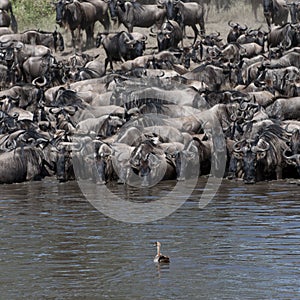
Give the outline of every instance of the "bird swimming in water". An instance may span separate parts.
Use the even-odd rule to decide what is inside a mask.
[[[157,253],[154,259],[154,262],[157,263],[169,263],[170,261],[169,257],[161,254],[160,250],[161,246],[161,243],[157,241],[157,242],[153,243],[155,244],[153,245],[157,247]]]

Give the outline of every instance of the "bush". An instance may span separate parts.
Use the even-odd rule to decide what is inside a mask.
[[[12,0],[13,11],[15,16],[18,23],[19,31],[23,31],[23,30],[31,28],[48,30],[52,31],[55,27],[55,10],[53,6],[49,0]]]

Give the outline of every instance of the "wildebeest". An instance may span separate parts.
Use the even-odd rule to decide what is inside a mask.
[[[77,44],[81,50],[82,49],[81,30],[85,30],[86,34],[86,46],[89,47],[93,46],[93,37],[94,23],[98,20],[97,11],[96,7],[92,3],[86,2],[80,2],[76,0],[60,0],[55,4],[56,8],[56,23],[63,27],[67,28],[71,31],[72,41],[73,48],[76,49]],[[76,38],[75,34],[75,30],[77,30],[78,37]]]
[[[186,3],[179,0],[167,0],[165,1],[160,1],[165,5],[167,13],[167,17],[168,19],[177,21],[180,25],[183,31],[185,26],[191,26],[193,30],[195,35],[193,44],[195,44],[199,31],[196,25],[200,25],[200,33],[203,34],[205,33],[205,29],[204,16],[206,11],[206,7],[203,3],[201,4],[194,2],[188,2]]]
[[[39,45],[43,45],[55,50],[64,51],[64,40],[61,33],[56,30],[52,32],[35,30],[28,30],[21,33],[11,34],[7,34],[0,36],[0,43],[5,46],[7,44],[11,44],[9,43],[19,41],[25,44]]]
[[[300,120],[300,97],[293,97],[291,98],[279,98],[272,104],[266,108],[266,110],[270,118],[274,118],[282,120],[290,119]]]
[[[240,24],[236,23],[233,23],[232,21],[229,21],[228,24],[231,28],[227,36],[227,42],[230,43],[236,42],[240,36],[244,34],[247,30],[248,28],[249,27],[245,25],[243,28]]]
[[[112,70],[113,68],[112,61],[120,61],[125,62],[126,60],[133,59],[143,54],[143,47],[135,48],[137,42],[130,33],[123,31],[120,32],[115,34],[114,33],[108,34],[98,34],[96,46],[100,46],[102,44],[107,56],[105,60],[105,64],[104,69],[106,69],[109,62]]]
[[[1,0],[0,3],[0,9],[3,10],[4,10],[10,13],[11,27],[14,33],[16,33],[18,30],[18,25],[15,17],[13,13],[11,1],[9,0]]]
[[[105,31],[109,31],[110,24],[109,11],[109,4],[110,0],[84,0],[92,4],[96,7],[96,12],[98,20],[103,26]]]
[[[56,75],[54,72],[58,65],[56,60],[55,57],[50,54],[47,54],[43,56],[33,56],[24,61],[22,68],[24,73],[24,81],[30,83],[34,79],[38,77],[43,77],[43,76],[48,79],[47,82],[49,84],[54,80],[60,79],[55,76]]]
[[[300,53],[298,53],[294,51],[287,51],[284,55],[277,59],[272,59],[263,63],[269,68],[282,68],[292,66],[300,68]]]
[[[288,18],[289,11],[285,0],[263,0],[263,8],[264,14],[268,27],[271,28],[271,24],[280,25],[282,25],[286,23]]]
[[[134,27],[150,27],[155,24],[159,30],[164,21],[166,15],[166,11],[163,7],[156,5],[143,5],[137,2],[129,2],[122,0],[121,1],[111,0],[110,11],[112,17],[118,17],[119,22],[123,24],[127,28],[128,32],[132,32]]]
[[[172,20],[168,20],[162,25],[161,30],[159,30],[157,34],[158,50],[161,51],[166,50],[170,48],[175,49],[179,48],[178,47],[179,42],[181,42],[183,38],[183,35],[182,30],[177,22]]]
[[[208,86],[209,90],[213,90],[215,91],[223,89],[232,87],[236,84],[237,80],[236,75],[229,65],[228,67],[217,66],[208,63],[204,63],[191,71],[183,75],[184,78],[189,79],[197,80],[204,83]]]
[[[243,139],[235,143],[233,147],[234,153],[234,157],[242,162],[242,168],[244,172],[243,178],[245,183],[254,183],[257,181],[268,179],[282,179],[282,172],[284,161],[283,156],[283,152],[288,149],[286,133],[279,125],[271,125],[266,128],[262,128],[255,139]]]
[[[42,150],[38,148],[33,148],[30,146],[24,148],[20,147],[12,151],[3,153],[0,154],[0,160],[1,164],[0,171],[0,183],[12,183],[21,182],[27,180],[27,181],[40,179],[45,176],[44,161],[44,155]]]
[[[155,184],[161,180],[176,179],[176,173],[175,166],[171,160],[166,156],[163,150],[158,147],[150,140],[145,140],[131,152],[130,163],[135,173],[139,174],[141,186],[147,186]]]
[[[268,48],[274,47],[281,46],[285,49],[289,49],[296,46],[300,45],[300,26],[297,24],[292,24],[288,23],[278,27],[272,28],[270,32],[267,35]]]

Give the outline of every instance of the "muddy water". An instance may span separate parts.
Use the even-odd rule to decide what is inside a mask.
[[[41,182],[1,185],[0,208],[1,223],[0,232],[1,243],[0,248],[0,299],[217,299],[299,299],[300,289],[300,187],[283,181],[279,182],[261,183],[249,187],[239,182],[224,181],[216,197],[202,211],[198,207],[198,201],[202,191],[201,182],[187,202],[173,214],[161,220],[145,224],[126,224],[111,219],[100,213],[84,198],[75,181],[61,184],[53,180],[48,179]],[[156,250],[152,244],[156,239],[162,242],[162,252],[172,257],[170,265],[156,266],[152,260]],[[158,196],[170,183],[163,182],[151,189],[151,200],[154,195]],[[123,187],[112,185],[111,189],[119,192]],[[147,193],[143,194],[147,201]]]

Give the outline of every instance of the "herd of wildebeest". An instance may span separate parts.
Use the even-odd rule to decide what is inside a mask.
[[[194,2],[184,2],[180,0],[159,0],[154,4],[142,4],[137,1],[111,0],[61,0],[52,4],[56,12],[56,31],[28,30],[20,33],[9,0],[0,0],[0,8],[0,183],[11,183],[42,179],[46,176],[56,176],[59,181],[86,179],[102,184],[115,180],[126,184],[134,177],[139,178],[143,186],[151,185],[158,178],[165,180],[188,180],[190,176],[206,175],[226,177],[232,179],[243,179],[245,183],[286,178],[300,178],[300,1],[287,3],[283,0],[263,0],[261,8],[265,18],[266,30],[228,21],[228,35],[222,38],[218,32],[206,33],[205,25],[209,17],[208,10],[214,4],[209,0]],[[84,50],[99,47],[105,50],[106,58],[90,55]],[[66,35],[71,37],[72,51],[69,56],[64,56]],[[110,31],[114,23],[123,24],[124,30]],[[189,25],[193,30],[193,38],[188,40],[185,29]],[[156,47],[149,48],[147,40],[156,39]],[[145,27],[146,34],[134,31],[135,27]],[[94,27],[99,20],[102,30],[97,34]],[[68,29],[62,36],[60,26]]]

